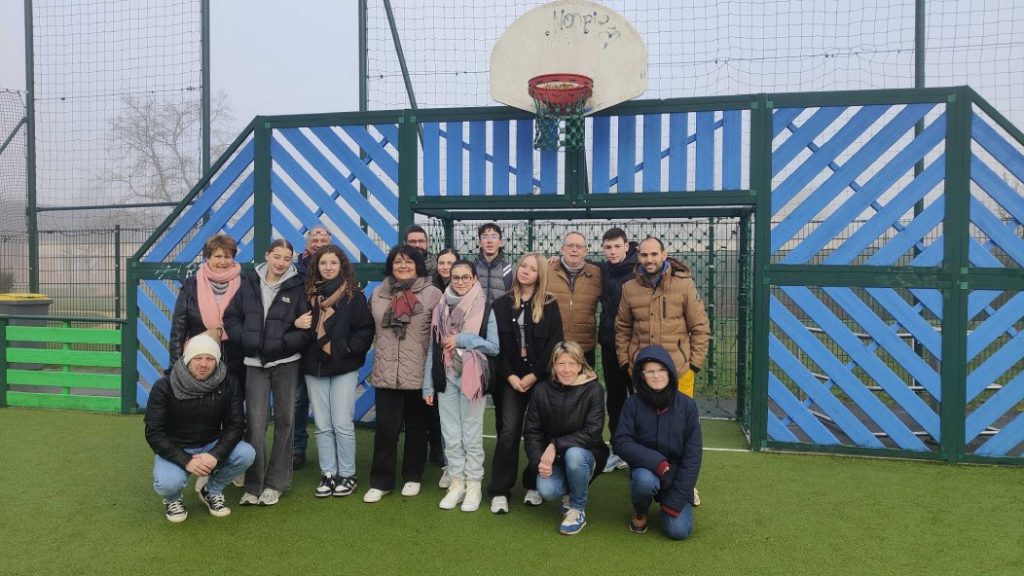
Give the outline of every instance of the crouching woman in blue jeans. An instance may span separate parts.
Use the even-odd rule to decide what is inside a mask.
[[[647,532],[648,511],[653,500],[659,502],[662,529],[669,538],[679,541],[688,538],[692,531],[693,499],[694,489],[700,470],[702,454],[702,437],[697,408],[693,399],[677,391],[675,365],[667,351],[659,346],[650,346],[639,351],[634,363],[633,378],[636,394],[626,400],[612,443],[615,453],[628,463],[631,470],[631,498],[634,511],[628,528],[635,533]]]
[[[559,530],[564,536],[579,533],[586,524],[585,510],[588,498],[589,485],[604,468],[609,456],[609,450],[602,437],[605,415],[603,390],[596,375],[587,363],[582,349],[575,341],[559,342],[552,353],[551,371],[552,377],[538,384],[535,388],[527,410],[524,427],[524,443],[530,466],[538,470],[537,489],[544,501],[561,499],[564,516]]]

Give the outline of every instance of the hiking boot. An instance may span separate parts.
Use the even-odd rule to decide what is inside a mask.
[[[315,496],[319,498],[329,497],[333,495],[337,483],[336,480],[332,474],[326,474],[322,476],[319,484],[315,490]]]
[[[504,496],[494,496],[491,501],[490,511],[494,514],[507,514],[509,511],[509,507],[508,498]]]
[[[333,491],[333,496],[342,497],[353,494],[356,490],[358,485],[357,479],[354,475],[349,477],[342,477],[336,484]]]
[[[648,519],[646,513],[634,512],[632,517],[628,526],[630,532],[637,534],[643,534],[647,532],[647,525]]]
[[[445,510],[452,510],[463,500],[466,494],[466,484],[464,480],[460,478],[454,478],[444,497],[439,504],[439,508]]]
[[[573,535],[579,533],[586,524],[585,511],[574,508],[570,508],[565,515],[559,528],[559,532],[564,535]]]
[[[182,499],[178,497],[178,499],[171,501],[164,500],[165,508],[165,516],[167,520],[173,523],[179,523],[186,520],[188,514]]]
[[[224,517],[231,514],[231,510],[225,505],[225,498],[223,494],[210,494],[205,487],[204,487],[200,493],[200,500],[205,504],[208,509],[210,514],[216,517]]]
[[[534,506],[540,506],[544,501],[537,490],[527,490],[527,491],[524,497],[523,503],[527,505]]]

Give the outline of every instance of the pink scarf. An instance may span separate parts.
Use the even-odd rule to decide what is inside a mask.
[[[223,312],[240,286],[241,278],[241,266],[236,262],[233,267],[227,271],[222,273],[213,272],[205,262],[200,268],[197,274],[197,295],[200,312],[205,327],[209,330],[220,329],[222,341],[228,339],[227,333],[222,329],[223,323]],[[219,305],[213,290],[212,282],[229,284],[227,290],[223,295]]]
[[[441,302],[434,310],[432,328],[436,342],[442,342],[445,338],[462,333],[478,334],[484,321],[483,315],[486,299],[481,285],[477,283],[465,295],[458,297],[450,286],[446,290]],[[462,355],[462,370],[460,384],[462,394],[473,401],[482,399],[485,380],[489,374],[487,359],[478,349],[465,349]],[[454,351],[443,351],[443,360],[447,376],[455,376]]]

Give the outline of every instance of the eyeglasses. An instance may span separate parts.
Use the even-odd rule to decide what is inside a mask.
[[[473,280],[473,275],[461,275],[457,276],[452,274],[451,278],[451,282],[456,283],[462,283],[469,282]]]
[[[643,370],[643,375],[647,377],[654,377],[667,375],[668,373],[667,369],[661,368],[651,369]]]
[[[562,247],[572,250],[582,250],[586,248],[585,244],[573,243],[564,243]]]
[[[488,241],[496,241],[501,239],[500,235],[494,234],[486,234],[479,236],[479,239],[483,241],[485,240]]]

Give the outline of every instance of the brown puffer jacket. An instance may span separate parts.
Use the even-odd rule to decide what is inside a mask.
[[[433,309],[438,305],[442,296],[441,291],[432,284],[428,277],[418,277],[410,289],[422,305],[422,310],[414,314],[406,330],[406,337],[400,340],[391,327],[381,326],[385,311],[393,304],[390,288],[393,280],[389,277],[373,290],[371,298],[371,310],[376,328],[375,354],[371,380],[373,387],[380,388],[407,390],[417,390],[422,389],[426,356],[429,340]]]
[[[568,274],[558,258],[552,258],[550,262],[551,272],[548,281],[548,291],[557,301],[562,320],[565,339],[575,341],[588,353],[596,347],[596,331],[597,325],[596,312],[602,289],[602,281],[600,269],[596,265],[586,262],[574,283],[572,292],[570,293]]]
[[[689,268],[677,260],[669,258],[669,270],[663,273],[660,281],[654,288],[639,267],[635,278],[624,284],[615,326],[616,353],[619,366],[632,365],[638,350],[650,345],[659,345],[668,350],[680,375],[684,374],[691,364],[698,369],[702,367],[707,353],[710,330],[708,318],[702,301],[697,291]]]

